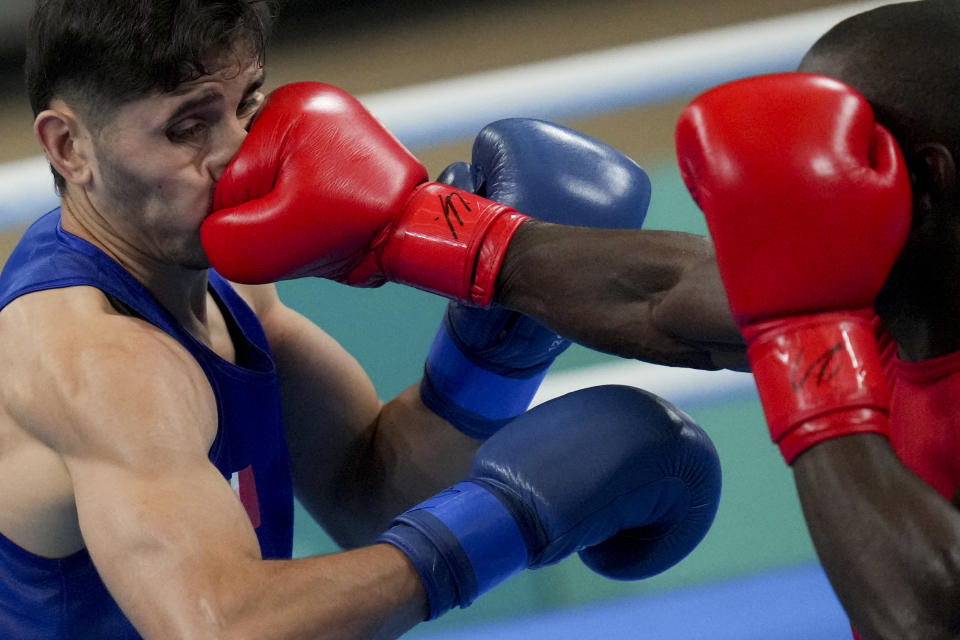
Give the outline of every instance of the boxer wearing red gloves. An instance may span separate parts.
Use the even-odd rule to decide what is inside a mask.
[[[823,37],[806,56],[800,70],[834,77],[804,73],[754,78],[719,87],[691,102],[677,128],[678,157],[688,186],[707,218],[730,305],[743,333],[772,435],[792,467],[807,523],[826,572],[861,638],[954,638],[960,631],[955,603],[960,596],[958,488],[960,484],[960,426],[954,404],[960,387],[960,339],[953,300],[957,299],[957,147],[949,96],[960,11],[953,3],[925,2],[885,6],[846,20]]]
[[[262,528],[289,546],[289,492],[268,490],[244,458],[271,455],[285,478],[278,404],[282,404],[297,490],[332,534],[351,547],[371,542],[396,513],[465,476],[477,445],[423,406],[415,387],[384,405],[360,367],[318,328],[282,305],[270,287],[233,287],[207,270],[196,232],[214,189],[243,140],[260,97],[262,24],[243,0],[192,5],[173,15],[156,2],[44,2],[33,28],[28,68],[37,135],[64,191],[62,208],[35,224],[2,278],[2,454],[4,563],[9,630],[43,619],[54,638],[61,618],[23,614],[38,570],[72,595],[91,596],[111,611],[71,602],[56,615],[94,617],[134,638],[126,613],[151,637],[264,631],[271,638],[315,628],[375,637],[399,633],[429,611],[468,601],[531,560],[536,564],[566,520],[580,515],[589,502],[527,495],[515,488],[474,493],[495,519],[481,523],[510,549],[507,567],[491,561],[447,494],[397,521],[421,534],[322,558],[263,563]],[[914,182],[914,227],[876,302],[890,386],[891,441],[856,428],[878,426],[884,397],[865,368],[865,391],[828,368],[816,371],[834,390],[773,423],[788,454],[821,557],[855,624],[869,637],[954,637],[957,633],[957,512],[943,497],[958,483],[953,400],[957,394],[957,206],[953,93],[958,17],[956,3],[929,0],[872,11],[832,32],[804,62],[808,70],[838,76],[863,93],[904,148]],[[310,240],[280,239],[290,256],[265,256],[274,238],[252,219],[238,224],[261,234],[235,253],[239,263],[281,278],[307,272],[366,286],[392,278],[473,303],[495,302],[539,319],[551,330],[602,350],[664,363],[712,368],[740,362],[742,339],[730,313],[708,241],[685,233],[571,228],[533,221],[462,192],[418,188],[423,171],[383,132],[309,124],[277,111],[277,135],[296,127],[315,145],[279,135],[247,154],[269,170],[247,177],[259,193],[270,191],[278,159],[292,163],[278,212],[326,211],[317,228],[278,223]],[[548,443],[567,402],[529,415],[517,432],[499,431],[479,464],[484,485],[488,467],[501,464],[554,489],[567,475],[511,454],[528,435]],[[780,317],[744,316],[761,347],[768,336],[862,335],[855,315],[800,328]],[[619,533],[584,556],[603,572],[636,567],[637,540]],[[819,315],[822,299],[778,293],[776,313]],[[195,76],[170,78],[170,43],[186,43]],[[627,414],[670,425],[672,410],[612,401]],[[342,98],[303,106],[339,120],[357,106]],[[806,184],[830,174],[837,148],[828,146]],[[240,420],[270,440],[270,450],[235,429]],[[645,448],[654,440],[633,439],[629,422],[617,441]],[[366,166],[338,186],[339,164]],[[241,476],[239,502],[225,481],[231,470]],[[143,58],[130,59],[128,43],[148,41]],[[238,68],[222,68],[225,51],[241,52]],[[599,546],[586,534],[562,552]],[[597,519],[604,535],[612,534],[613,511]],[[869,354],[871,347],[857,337],[847,354]],[[612,479],[636,480],[631,470],[607,469]],[[792,398],[774,369],[772,387]],[[562,424],[566,443],[584,435]],[[783,143],[780,126],[764,137]],[[284,153],[298,145],[306,162]],[[190,13],[217,5],[216,15]],[[35,610],[62,602],[48,597]],[[854,426],[846,416],[869,416]]]

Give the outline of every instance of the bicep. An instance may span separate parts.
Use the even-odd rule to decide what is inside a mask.
[[[302,486],[301,479],[310,478],[311,485],[328,485],[322,480],[335,478],[349,459],[347,451],[357,451],[369,439],[383,405],[371,380],[358,362],[334,339],[306,317],[281,303],[273,285],[265,287],[238,286],[238,291],[248,299],[260,320],[274,357],[279,380],[286,432],[294,468],[295,482]]]
[[[208,619],[211,611],[220,609],[220,603],[211,602],[211,594],[219,594],[222,579],[244,561],[259,560],[257,538],[246,514],[224,477],[201,455],[185,456],[157,450],[148,465],[132,460],[122,462],[92,455],[66,457],[73,484],[80,526],[88,552],[106,586],[129,619],[146,638],[186,637],[186,630],[215,629],[217,621]]]
[[[330,424],[332,432],[345,431],[348,435],[363,430],[374,420],[382,405],[371,380],[358,362],[333,338],[306,317],[283,304],[277,295],[274,286],[267,287],[238,287],[242,294],[249,299],[261,322],[275,360],[280,383],[288,432],[297,437],[302,425],[309,425],[309,431],[314,430],[318,418],[322,417]]]

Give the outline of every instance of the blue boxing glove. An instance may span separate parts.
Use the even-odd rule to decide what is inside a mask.
[[[550,122],[515,117],[486,125],[474,142],[471,164],[461,162],[448,166],[437,180],[508,205],[525,214],[544,221],[569,225],[614,228],[640,228],[650,200],[650,182],[643,169],[621,152],[582,133]],[[529,317],[501,308],[479,309],[451,301],[429,353],[421,386],[421,397],[426,406],[471,437],[485,438],[528,408],[552,361],[570,345],[569,341]]]
[[[660,573],[680,561],[702,540],[713,521],[719,501],[721,478],[719,460],[709,437],[687,416],[654,394],[624,386],[603,386],[576,391],[533,408],[490,437],[476,452],[469,478],[398,516],[378,541],[393,544],[408,556],[423,581],[429,602],[429,620],[456,606],[467,607],[475,598],[521,570],[549,565],[577,552],[588,566],[603,575],[619,579],[640,579]]]

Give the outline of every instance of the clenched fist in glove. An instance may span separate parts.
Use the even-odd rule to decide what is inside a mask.
[[[306,82],[283,86],[270,95],[240,150],[218,181],[213,211],[201,228],[201,239],[212,266],[226,278],[245,283],[261,283],[304,276],[320,276],[356,286],[376,286],[392,280],[483,307],[491,302],[497,273],[513,232],[528,218],[508,207],[445,184],[428,182],[425,168],[352,96],[327,84]]]
[[[748,344],[749,357],[771,432],[788,462],[817,442],[851,433],[887,433],[887,392],[870,321],[872,305],[905,241],[911,222],[912,200],[907,168],[892,135],[875,121],[870,104],[851,87],[828,77],[803,73],[783,73],[746,79],[717,87],[694,100],[682,114],[676,131],[677,152],[684,181],[705,215],[716,249],[717,261],[734,316]]]

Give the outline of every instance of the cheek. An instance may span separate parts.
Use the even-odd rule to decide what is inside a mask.
[[[143,176],[141,172],[133,170],[125,163],[117,161],[109,157],[103,157],[100,163],[100,172],[105,190],[110,194],[112,199],[123,205],[137,205],[148,199],[153,189],[147,176]]]
[[[160,154],[138,154],[126,162],[118,162],[111,159],[101,162],[101,173],[114,199],[122,206],[141,208],[145,214],[155,213],[160,210],[175,209],[185,218],[204,217],[208,213],[214,184],[200,172],[193,163],[186,163],[180,158],[165,158]]]

